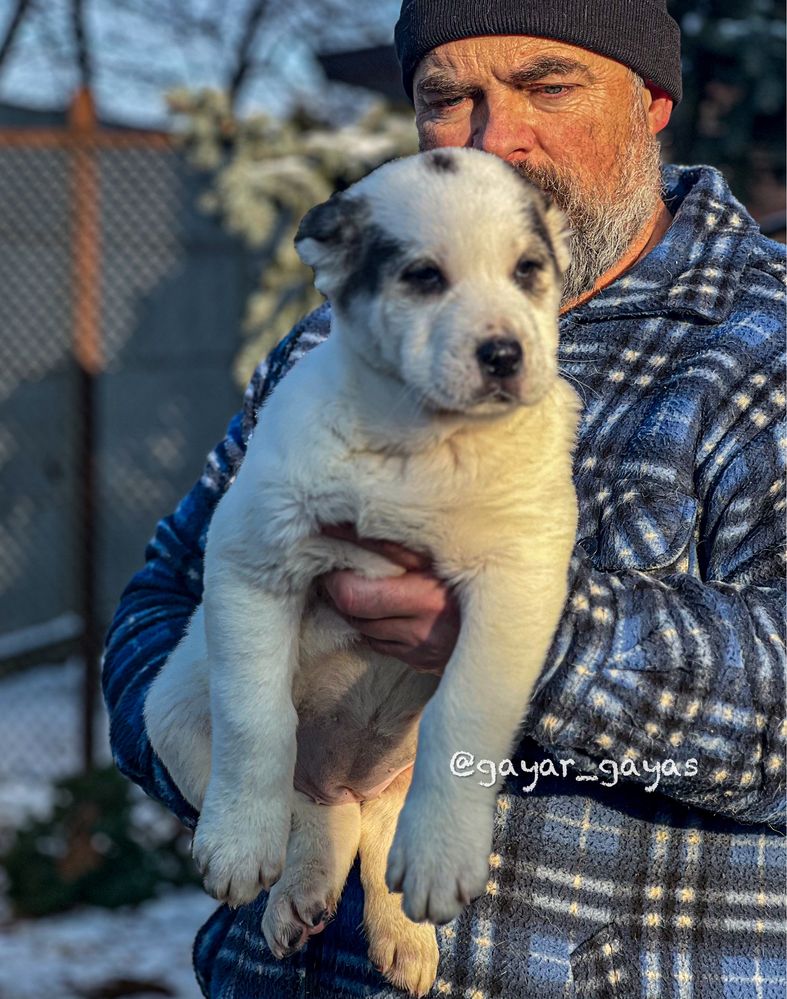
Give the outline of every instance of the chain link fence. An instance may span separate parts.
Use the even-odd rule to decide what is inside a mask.
[[[259,262],[196,209],[202,179],[191,171],[166,135],[100,127],[93,117],[90,95],[82,92],[60,124],[37,127],[33,113],[23,125],[7,126],[0,108],[0,600],[0,780],[58,776],[91,763],[101,752],[98,662],[104,634],[123,586],[142,563],[144,547],[159,518],[169,512],[201,472],[204,455],[220,436],[241,397],[230,375],[246,299],[255,283]]]

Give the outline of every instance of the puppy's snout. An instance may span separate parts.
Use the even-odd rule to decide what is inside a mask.
[[[483,373],[494,378],[509,378],[518,374],[522,368],[523,354],[521,345],[516,339],[505,337],[492,337],[482,342],[476,349],[476,356]]]

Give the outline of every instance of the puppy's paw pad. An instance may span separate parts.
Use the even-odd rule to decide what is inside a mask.
[[[305,945],[309,937],[307,930],[298,924],[293,924],[269,940],[266,934],[266,940],[273,955],[277,960],[282,960],[293,955]]]
[[[488,857],[490,845],[487,838],[477,835],[457,835],[448,840],[435,829],[422,828],[413,835],[407,823],[402,824],[401,819],[389,856],[386,874],[386,884],[391,891],[401,891],[403,895],[403,908],[408,918],[416,922],[427,920],[436,924],[449,922],[456,917],[464,906],[483,893],[488,877]]]
[[[433,985],[437,972],[439,953],[434,929],[426,924],[419,925],[402,919],[391,923],[382,922],[367,926],[370,960],[391,984],[406,991],[415,996],[426,996]]]
[[[262,922],[263,934],[274,957],[281,959],[290,955],[303,946],[311,935],[321,932],[327,922],[332,918],[336,908],[337,899],[324,896],[317,897],[305,885],[301,890],[289,888],[280,890],[281,880],[274,888],[268,900]]]
[[[287,837],[285,832],[265,834],[253,823],[207,820],[204,811],[192,842],[192,856],[203,878],[206,891],[218,900],[235,907],[252,902],[263,889],[268,889],[280,879],[284,865]]]
[[[279,878],[283,864],[283,858],[275,866],[268,861],[261,863],[258,857],[225,858],[227,856],[219,856],[214,852],[207,863],[198,865],[203,876],[203,882],[206,892],[219,901],[234,908],[253,902],[262,890],[266,890]]]

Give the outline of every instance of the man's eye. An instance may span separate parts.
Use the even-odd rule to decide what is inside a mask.
[[[560,96],[568,92],[570,88],[565,85],[552,84],[554,85],[545,85],[539,88],[538,91],[548,96]]]
[[[437,111],[445,110],[456,107],[464,101],[464,96],[460,96],[436,98],[427,102],[427,109]]]
[[[448,282],[440,269],[432,264],[420,264],[409,267],[402,274],[400,280],[412,289],[422,293],[441,293],[447,286]]]

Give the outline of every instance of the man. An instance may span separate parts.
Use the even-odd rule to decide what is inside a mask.
[[[452,0],[405,0],[396,33],[397,48],[424,148],[467,144],[499,155],[547,190],[566,211],[574,233],[574,262],[566,283],[560,342],[561,370],[577,384],[585,405],[574,467],[581,515],[567,607],[524,723],[525,739],[511,758],[518,771],[500,796],[487,892],[438,933],[441,961],[433,994],[467,997],[773,997],[783,995],[784,840],[773,829],[784,813],[783,538],[784,506],[778,451],[781,446],[784,251],[763,238],[717,172],[705,167],[659,171],[656,137],[681,95],[678,30],[662,0]],[[201,553],[212,510],[239,466],[262,399],[290,364],[328,333],[326,305],[296,327],[251,380],[245,404],[194,490],[158,529],[145,566],[125,592],[108,640],[104,679],[116,757],[122,770],[193,825],[196,819],[149,748],[142,719],[145,690],[182,632],[201,594]],[[399,996],[368,964],[360,935],[361,897],[356,867],[333,923],[288,962],[274,962],[259,931],[262,901],[234,912],[221,908],[201,931],[195,949],[197,973],[206,996]],[[373,645],[420,669],[442,670],[460,627],[456,606],[424,560],[393,545],[380,546],[411,571],[398,580],[373,583],[335,572],[324,582],[335,603]],[[354,539],[352,524],[327,529]]]

